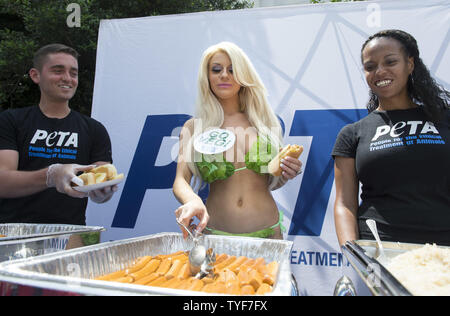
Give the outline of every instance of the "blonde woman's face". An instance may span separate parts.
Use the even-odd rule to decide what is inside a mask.
[[[229,56],[225,53],[221,52],[217,52],[211,57],[208,67],[208,77],[210,86],[212,91],[219,101],[224,101],[229,100],[235,98],[237,102],[239,100],[238,94],[241,87],[235,80],[233,73],[233,68]]]

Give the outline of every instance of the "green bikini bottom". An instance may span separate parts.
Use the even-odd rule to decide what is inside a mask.
[[[282,224],[284,216],[283,212],[279,210],[279,222],[274,225],[265,229],[250,233],[231,233],[213,229],[206,227],[205,230],[211,234],[215,235],[228,236],[250,237],[264,238],[268,238],[273,236],[275,233],[275,228],[279,226],[281,231],[281,232],[285,232],[286,230],[284,226]]]

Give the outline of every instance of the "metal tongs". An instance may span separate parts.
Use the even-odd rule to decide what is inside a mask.
[[[212,274],[213,272],[213,265],[215,261],[216,257],[213,248],[206,249],[203,243],[203,235],[195,230],[194,235],[180,220],[176,219],[177,223],[186,230],[192,239],[194,244],[193,248],[189,251],[189,260],[191,273],[196,279],[201,279]]]

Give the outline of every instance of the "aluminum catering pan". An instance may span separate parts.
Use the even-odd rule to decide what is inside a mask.
[[[350,263],[371,291],[373,295],[380,296],[412,296],[412,294],[387,270],[385,266],[375,259],[378,255],[379,250],[376,241],[368,240],[349,241],[341,248]],[[417,244],[394,242],[382,242],[385,253],[388,261],[393,258],[408,251],[417,249],[425,246],[421,244]]]
[[[131,265],[134,260],[140,256],[168,254],[181,250],[191,250],[192,242],[183,240],[182,234],[176,233],[161,233],[153,235],[105,243],[37,257],[29,259],[7,262],[0,264],[0,281],[28,286],[60,291],[66,291],[86,295],[208,295],[208,293],[179,290],[95,280],[92,280],[99,276],[123,269]],[[280,266],[274,288],[270,295],[291,295],[292,286],[289,259],[290,252],[293,245],[292,241],[272,240],[227,236],[213,236],[207,235],[205,239],[207,247],[213,247],[216,253],[224,253],[237,256],[246,256],[251,258],[264,257],[266,262],[275,261],[279,262]]]
[[[0,235],[7,236],[0,238],[0,262],[16,259],[21,259],[57,251],[64,250],[70,236],[74,234],[78,234],[100,232],[106,230],[102,227],[59,224],[36,224],[13,223],[9,224],[0,224]]]

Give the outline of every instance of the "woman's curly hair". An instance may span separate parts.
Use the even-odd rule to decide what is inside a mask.
[[[450,92],[441,87],[431,76],[429,71],[420,57],[417,42],[414,37],[406,32],[399,30],[383,30],[369,37],[362,47],[361,54],[369,42],[376,38],[386,37],[397,40],[401,45],[407,57],[413,57],[414,61],[414,69],[408,80],[408,91],[409,97],[423,108],[427,116],[434,122],[439,122],[445,114],[445,111],[449,109]],[[379,104],[378,97],[370,90],[370,98],[367,105],[368,112],[371,112],[377,108]]]

